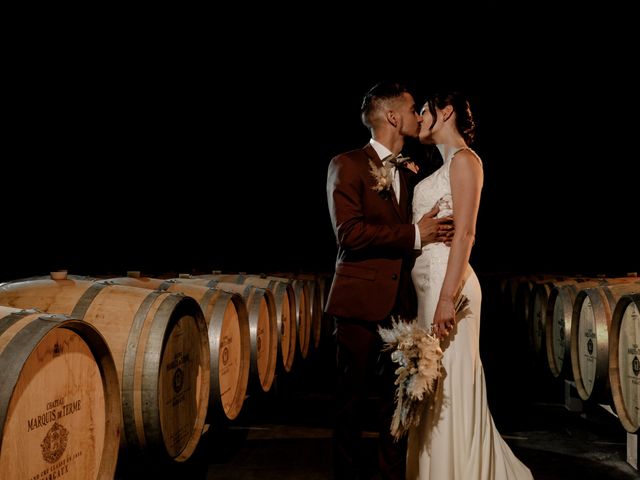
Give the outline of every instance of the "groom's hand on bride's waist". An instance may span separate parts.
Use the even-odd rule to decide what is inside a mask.
[[[420,234],[421,245],[423,246],[430,243],[442,242],[449,246],[455,230],[452,216],[450,216],[439,218],[435,218],[439,211],[439,207],[436,204],[436,206],[420,218],[420,219],[417,223]]]

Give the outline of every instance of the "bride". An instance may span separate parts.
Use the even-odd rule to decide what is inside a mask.
[[[483,170],[480,158],[468,145],[472,142],[475,128],[468,102],[458,92],[430,97],[422,109],[423,120],[419,136],[423,144],[436,144],[444,160],[442,167],[415,186],[413,205],[414,221],[438,204],[440,208],[439,217],[454,213],[455,233],[450,247],[442,243],[425,244],[411,272],[418,296],[418,323],[434,331],[441,340],[443,373],[433,397],[426,404],[420,425],[410,431],[407,461],[407,478],[423,480],[478,480],[483,479],[516,480],[533,478],[529,469],[518,460],[498,433],[488,408],[483,370],[479,354],[481,290],[477,277],[468,263],[473,243],[483,180]],[[455,313],[455,300],[461,292],[470,301],[461,313]]]

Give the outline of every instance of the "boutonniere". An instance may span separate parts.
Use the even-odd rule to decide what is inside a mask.
[[[375,191],[380,193],[387,192],[391,189],[392,185],[393,179],[391,175],[391,170],[392,164],[389,162],[384,163],[381,167],[377,167],[375,163],[371,160],[369,160],[370,172],[376,181],[376,184],[371,188]]]
[[[395,166],[397,170],[406,169],[417,174],[418,168],[410,158],[400,155],[395,156],[391,155],[383,159],[383,165],[379,167],[371,160],[369,160],[370,172],[376,181],[376,184],[371,188],[375,191],[380,193],[390,191],[393,181],[393,177],[391,174],[391,169]]]
[[[415,174],[418,173],[419,169],[418,165],[414,161],[409,158],[411,157],[406,157],[400,154],[389,162],[393,164],[399,169],[404,169],[409,171]]]

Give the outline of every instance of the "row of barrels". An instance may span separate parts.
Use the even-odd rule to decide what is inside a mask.
[[[0,342],[0,478],[113,478],[119,448],[142,450],[179,462],[188,459],[195,450],[207,423],[237,418],[248,391],[268,392],[278,369],[290,372],[297,354],[305,359],[312,345],[319,347],[323,303],[322,276],[303,278],[232,275],[184,276],[167,280],[141,277],[133,271],[131,276],[101,280],[63,275],[9,282],[0,286]]]
[[[573,380],[580,398],[613,405],[624,428],[632,434],[640,430],[640,279],[634,274],[624,277],[601,278],[534,276],[513,278],[505,282],[503,291],[518,322],[526,327],[531,351],[536,361],[548,368],[553,377]]]

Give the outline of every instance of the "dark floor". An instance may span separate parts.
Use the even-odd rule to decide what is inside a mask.
[[[331,453],[330,448],[330,415],[331,395],[308,380],[280,388],[283,391],[249,397],[239,418],[231,424],[214,426],[203,436],[197,451],[187,463],[173,466],[150,465],[140,459],[120,462],[117,478],[121,480],[136,479],[151,472],[150,478],[201,479],[215,480],[230,479],[284,479],[325,480],[330,478]],[[523,402],[515,391],[507,400],[513,404],[501,410],[497,405],[505,403],[498,401],[492,401],[492,412],[499,430],[516,454],[532,471],[537,480],[566,479],[639,479],[640,475],[626,461],[626,434],[615,417],[599,406],[585,404],[583,412],[569,412],[562,402],[564,397],[558,393],[557,402],[543,401]],[[375,464],[375,434],[367,433],[371,463]],[[305,373],[317,373],[310,365]]]
[[[252,480],[289,479],[321,480],[331,479],[331,415],[333,379],[333,341],[328,337],[319,350],[313,352],[306,361],[299,360],[292,373],[279,374],[273,389],[268,394],[251,394],[235,422],[214,424],[202,438],[197,450],[187,462],[177,465],[166,465],[131,456],[128,460],[121,456],[116,479],[160,478],[210,480],[235,479]],[[597,404],[583,403],[581,411],[569,411],[565,406],[565,382],[554,378],[527,357],[526,350],[520,342],[515,340],[520,334],[499,321],[495,310],[487,309],[483,313],[482,354],[492,415],[499,430],[516,455],[530,468],[536,480],[639,479],[640,474],[626,462],[627,435],[616,417]],[[372,466],[376,464],[375,454],[376,434],[365,433]]]

